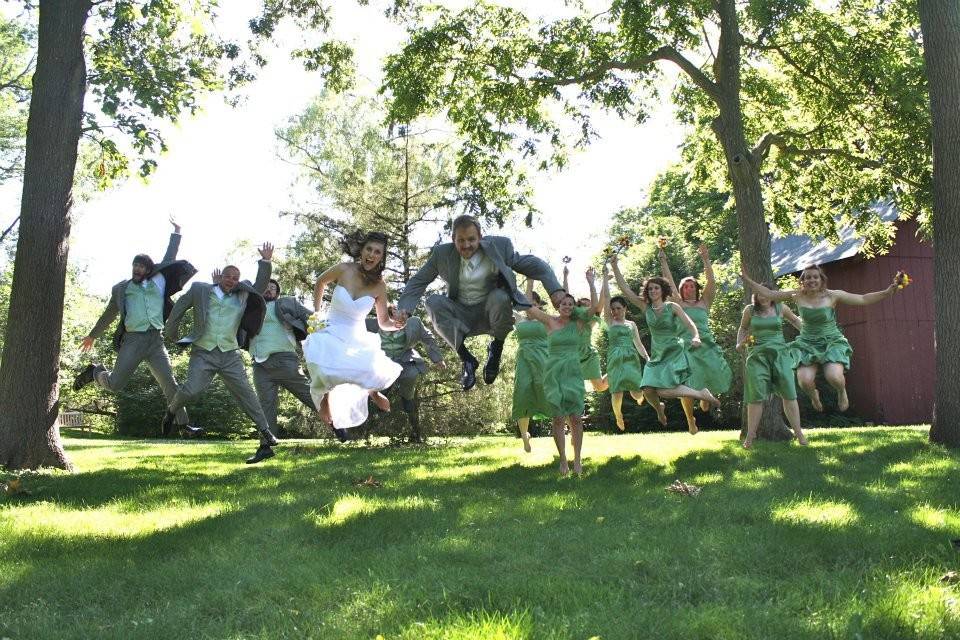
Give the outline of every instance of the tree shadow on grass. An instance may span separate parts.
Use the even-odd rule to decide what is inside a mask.
[[[291,447],[263,466],[238,467],[234,445],[179,453],[140,467],[106,469],[53,478],[48,500],[65,509],[117,508],[122,512],[197,506],[196,518],[136,535],[26,528],[0,544],[0,563],[15,561],[19,572],[0,586],[0,628],[13,637],[164,637],[163,633],[129,625],[148,616],[189,637],[296,637],[309,628],[326,638],[403,634],[424,619],[455,620],[481,612],[514,617],[528,606],[533,637],[631,637],[640,628],[663,637],[831,637],[834,628],[810,618],[811,610],[846,617],[851,606],[867,609],[864,627],[879,637],[919,637],[918,627],[905,627],[895,608],[882,615],[886,595],[875,581],[874,572],[906,573],[945,562],[936,547],[937,531],[912,525],[907,512],[922,502],[947,507],[949,499],[937,485],[957,469],[957,458],[943,455],[911,436],[879,436],[866,445],[852,435],[816,434],[812,448],[762,443],[750,453],[731,442],[716,450],[693,450],[664,466],[637,455],[588,461],[586,477],[558,479],[553,462],[530,467],[486,453],[482,442],[468,450],[409,451]],[[704,485],[704,493],[696,499],[667,493],[664,488],[676,477]],[[922,465],[925,485],[901,492],[901,472]],[[44,594],[47,609],[37,609],[35,594]],[[857,596],[865,585],[880,595]],[[380,485],[357,484],[371,474]]]

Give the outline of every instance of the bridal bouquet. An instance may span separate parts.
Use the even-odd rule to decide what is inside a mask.
[[[325,315],[321,315],[321,312],[315,312],[309,316],[307,323],[307,333],[310,334],[320,331],[327,326]]]

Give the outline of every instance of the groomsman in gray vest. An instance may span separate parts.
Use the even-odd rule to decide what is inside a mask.
[[[475,386],[478,361],[464,346],[466,337],[484,334],[492,336],[483,373],[485,383],[492,384],[498,374],[504,340],[513,327],[512,308],[527,309],[532,305],[517,287],[515,272],[541,282],[550,294],[555,306],[562,299],[563,291],[554,273],[547,263],[535,256],[516,254],[510,239],[498,236],[483,236],[477,219],[466,214],[454,219],[452,232],[453,242],[435,245],[426,263],[408,282],[397,304],[403,318],[413,314],[427,287],[439,276],[447,285],[447,295],[435,294],[426,297],[425,307],[436,331],[457,353],[463,364],[461,380],[465,392]]]
[[[266,304],[260,292],[265,289],[271,274],[272,245],[266,242],[259,251],[261,256],[255,283],[240,280],[240,270],[232,264],[223,268],[218,283],[194,283],[188,291],[178,299],[165,325],[166,335],[170,340],[177,340],[180,322],[188,309],[193,309],[193,322],[192,333],[177,343],[192,346],[187,377],[169,404],[163,425],[166,430],[172,425],[178,411],[208,388],[215,374],[219,374],[224,383],[241,407],[254,422],[260,434],[260,445],[256,453],[246,460],[248,464],[257,463],[274,455],[272,447],[279,443],[272,432],[254,391],[250,384],[240,349],[249,347],[250,342],[260,331],[264,321]]]
[[[446,367],[436,339],[417,316],[408,318],[403,328],[395,331],[381,330],[377,318],[366,318],[367,330],[373,333],[379,333],[382,350],[395,362],[402,366],[403,370],[392,386],[401,397],[403,408],[410,422],[412,442],[422,442],[422,437],[419,426],[419,414],[416,399],[417,382],[420,375],[427,372],[428,366],[415,348],[419,343],[426,347],[428,356],[435,366],[442,369]],[[392,306],[388,308],[389,316],[394,317],[396,310]]]
[[[77,390],[92,382],[109,391],[118,392],[124,388],[141,362],[145,361],[169,403],[178,389],[161,333],[163,326],[173,307],[171,296],[180,291],[197,270],[188,262],[176,259],[181,237],[179,225],[171,219],[174,229],[170,237],[167,250],[161,262],[156,265],[146,253],[134,256],[131,277],[113,286],[109,303],[90,333],[82,339],[81,349],[88,352],[96,339],[103,334],[118,315],[119,319],[113,338],[113,344],[118,353],[112,372],[100,364],[90,364],[75,377],[73,388]],[[203,430],[187,426],[188,418],[186,410],[181,408],[172,423],[189,435],[199,435]]]
[[[267,306],[263,325],[260,331],[250,342],[249,351],[253,359],[253,379],[259,402],[271,431],[277,433],[277,405],[280,386],[285,388],[310,409],[316,410],[310,391],[310,382],[301,369],[297,352],[297,344],[307,337],[307,322],[312,312],[291,296],[281,296],[280,284],[271,278],[263,294]]]

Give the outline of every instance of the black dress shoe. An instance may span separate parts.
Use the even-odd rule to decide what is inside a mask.
[[[265,432],[261,433],[261,447],[271,447],[276,446],[280,444],[280,442],[273,433],[268,430]]]
[[[348,433],[347,429],[341,428],[333,428],[333,432],[335,436],[340,443],[345,443],[348,439]]]
[[[81,372],[77,374],[73,383],[73,390],[78,391],[85,386],[95,381],[96,374],[106,370],[102,365],[94,364],[88,364]]]
[[[488,346],[488,357],[484,367],[484,380],[487,385],[492,384],[495,380],[499,372],[500,364],[504,342],[501,340],[493,339]]]
[[[161,425],[161,436],[165,438],[170,436],[174,429],[174,421],[177,414],[171,413],[168,410],[162,420]]]
[[[463,365],[461,380],[463,391],[468,391],[474,387],[476,383],[476,369],[478,365],[477,361],[464,360]]]
[[[275,454],[270,446],[265,445],[261,445],[254,454],[254,455],[245,460],[246,464],[255,464],[274,456]]]

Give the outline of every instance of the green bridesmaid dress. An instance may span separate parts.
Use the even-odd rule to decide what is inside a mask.
[[[800,306],[799,314],[803,321],[799,336],[791,343],[799,355],[801,365],[822,364],[834,362],[842,364],[845,369],[849,369],[853,349],[837,325],[835,310],[831,307],[810,308]]]
[[[707,310],[701,307],[690,306],[684,309],[697,328],[702,345],[697,348],[690,348],[692,336],[683,324],[681,327],[683,341],[688,350],[687,354],[691,372],[687,385],[697,390],[706,388],[716,395],[727,392],[730,388],[732,377],[732,371],[725,359],[722,350],[716,342],[709,327]]]
[[[548,337],[548,355],[544,377],[544,393],[549,406],[550,415],[554,417],[583,414],[585,393],[580,365],[580,356],[581,334],[587,332],[587,323],[590,314],[589,310],[575,307],[570,321],[564,328],[550,333]],[[580,328],[581,322],[585,327]]]
[[[770,394],[775,394],[786,400],[795,400],[797,396],[794,371],[798,361],[798,353],[784,338],[782,329],[783,323],[780,304],[775,304],[775,315],[767,316],[752,315],[750,322],[750,334],[753,338],[753,343],[748,348],[745,364],[744,403],[755,403],[764,401]]]
[[[594,314],[585,329],[580,335],[580,363],[582,380],[591,380],[598,379],[602,377],[599,354],[592,344],[592,338],[594,326],[600,321]]]
[[[643,387],[660,388],[671,388],[687,383],[690,373],[687,351],[682,340],[678,335],[680,324],[672,309],[666,304],[658,313],[649,304],[644,315],[651,334],[650,359],[644,368],[641,383]]]
[[[608,329],[607,375],[610,393],[633,391],[639,391],[642,386],[643,369],[640,355],[633,341],[633,330],[629,325],[621,324],[609,324]]]
[[[548,336],[545,326],[539,321],[528,320],[517,323],[513,332],[517,339],[518,343],[514,381],[512,417],[515,421],[521,418],[546,417],[550,415],[550,408],[544,393],[544,376],[548,355]]]

